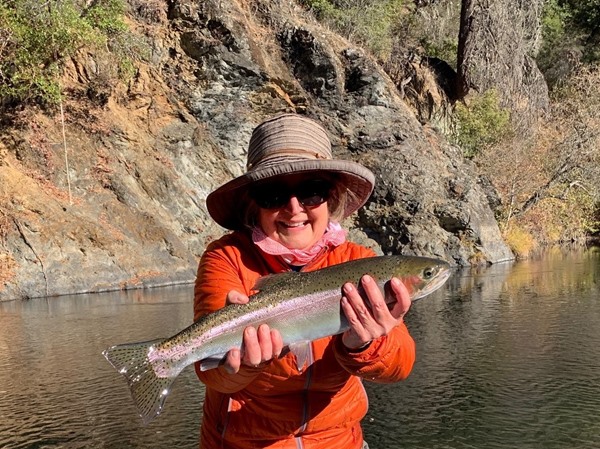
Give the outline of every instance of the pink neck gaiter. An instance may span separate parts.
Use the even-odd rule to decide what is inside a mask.
[[[254,227],[252,231],[252,241],[264,252],[271,255],[280,256],[287,264],[297,266],[303,266],[307,264],[325,248],[329,246],[334,247],[339,245],[345,241],[347,232],[336,222],[330,221],[323,236],[310,248],[304,250],[290,249],[267,236],[260,227]]]

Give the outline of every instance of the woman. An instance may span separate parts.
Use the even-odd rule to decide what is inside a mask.
[[[367,400],[361,379],[379,382],[395,382],[406,378],[411,371],[415,356],[414,343],[402,319],[411,305],[408,292],[400,280],[392,279],[390,289],[397,301],[389,311],[380,291],[369,275],[361,279],[362,294],[372,308],[367,308],[360,290],[350,282],[340,286],[343,293],[341,305],[351,327],[343,334],[311,342],[308,367],[298,371],[294,355],[284,350],[280,333],[266,325],[245,329],[242,348],[230,349],[222,366],[206,371],[195,370],[206,387],[201,436],[201,448],[330,448],[358,449],[365,447],[360,422],[367,412]],[[194,305],[195,319],[233,303],[246,303],[259,276],[292,270],[309,271],[355,259],[375,256],[371,250],[347,241],[338,221],[350,215],[365,203],[373,190],[374,176],[368,169],[354,162],[333,159],[330,142],[324,129],[316,122],[297,114],[283,114],[263,122],[254,130],[249,144],[247,172],[220,187],[207,197],[207,207],[215,222],[233,231],[209,245],[199,264]]]

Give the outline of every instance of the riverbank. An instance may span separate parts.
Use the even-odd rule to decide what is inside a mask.
[[[367,53],[312,20],[290,2],[274,2],[268,11],[255,11],[250,4],[211,0],[200,2],[176,1],[168,12],[144,17],[142,9],[132,12],[131,30],[152,49],[152,57],[135,65],[135,76],[126,82],[105,78],[101,68],[111,66],[102,52],[83,51],[64,63],[62,114],[31,108],[1,118],[0,149],[0,300],[50,296],[193,281],[198,260],[207,244],[224,233],[207,215],[205,197],[221,184],[242,173],[247,145],[252,128],[267,116],[286,111],[306,114],[322,122],[330,135],[337,157],[359,161],[377,174],[377,184],[370,202],[349,222],[349,227],[374,242],[383,252],[440,257],[458,266],[509,260],[514,257],[503,240],[476,167],[433,126],[420,122],[381,66]]]

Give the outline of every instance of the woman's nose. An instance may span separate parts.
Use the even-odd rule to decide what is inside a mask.
[[[300,213],[304,211],[304,207],[300,202],[297,197],[293,195],[294,196],[291,196],[288,202],[285,207],[285,208],[289,213],[294,214]]]

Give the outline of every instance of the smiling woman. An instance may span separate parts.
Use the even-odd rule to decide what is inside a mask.
[[[259,207],[258,224],[265,236],[289,249],[302,250],[312,247],[325,233],[329,220],[329,214],[327,202],[331,188],[329,183],[321,179],[311,179],[311,175],[301,174],[297,175],[290,175],[271,184],[264,184],[261,188],[261,195],[251,195]]]
[[[298,343],[303,347],[286,351],[279,330],[264,324],[244,328],[242,346],[231,348],[218,368],[206,370],[196,365],[197,375],[206,386],[200,446],[230,448],[320,448],[341,447],[355,449],[366,447],[360,422],[367,412],[367,400],[360,378],[389,383],[404,379],[411,371],[415,355],[414,343],[402,319],[410,307],[410,296],[405,285],[397,278],[391,279],[388,298],[366,272],[360,287],[340,279],[341,307],[350,328],[341,334]],[[295,114],[283,114],[267,120],[255,128],[249,142],[247,172],[221,186],[207,197],[207,207],[214,221],[233,231],[209,245],[200,262],[195,289],[194,316],[197,320],[232,303],[245,304],[262,276],[289,271],[311,271],[352,260],[375,256],[373,251],[346,240],[346,233],[338,222],[358,210],[368,199],[374,187],[374,174],[361,164],[332,158],[331,144],[325,129],[314,120]],[[316,299],[306,298],[306,309],[314,312]],[[299,352],[309,363],[299,368],[296,357]]]

